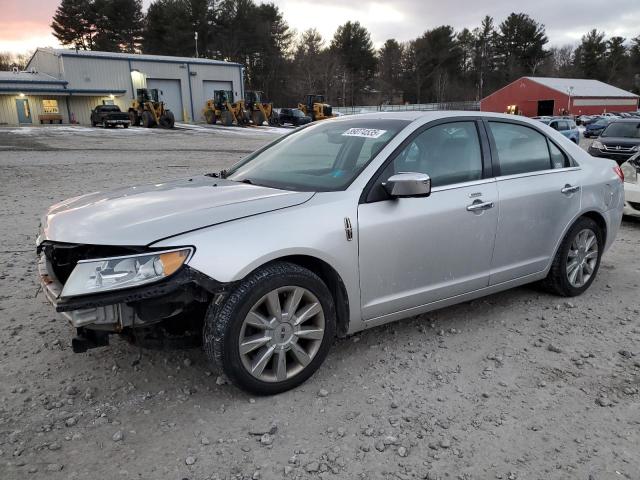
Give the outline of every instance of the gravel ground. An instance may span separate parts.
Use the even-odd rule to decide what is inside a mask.
[[[640,280],[640,222],[626,218],[614,245],[604,258],[597,280],[584,296],[567,301],[529,288],[520,288],[337,340],[321,370],[303,386],[275,397],[252,398],[228,384],[209,367],[201,350],[141,352],[117,338],[110,346],[79,355],[70,352],[71,329],[39,296],[35,275],[34,241],[40,213],[51,203],[81,193],[135,183],[157,181],[221,169],[281,133],[281,129],[245,129],[199,128],[170,131],[51,128],[0,131],[0,230],[3,239],[0,254],[0,479],[292,479],[296,478],[377,479],[640,479],[640,328],[638,296]]]

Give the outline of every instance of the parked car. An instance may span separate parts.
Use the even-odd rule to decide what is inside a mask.
[[[621,164],[640,151],[640,119],[620,119],[610,122],[597,139],[593,141],[588,150],[592,156],[612,159]]]
[[[624,191],[625,197],[624,214],[627,215],[640,217],[640,153],[638,153],[622,164],[621,169],[624,175]]]
[[[130,124],[129,114],[126,112],[122,112],[117,105],[97,105],[91,112],[91,123],[93,127],[101,124],[104,128],[115,127],[120,125],[124,128],[128,128]]]
[[[580,132],[577,127],[575,122],[573,120],[565,118],[542,118],[539,120],[555,130],[556,130],[569,139],[575,143],[578,144],[580,140]]]
[[[600,118],[586,125],[585,129],[583,133],[584,137],[587,138],[598,137],[604,130],[608,126],[611,121],[609,118],[601,117]]]
[[[592,121],[593,120],[593,116],[589,115],[581,115],[575,118],[577,119],[575,120],[577,125],[586,125]]]
[[[621,171],[614,161],[595,159],[558,132],[536,121],[507,115],[444,111],[379,113],[348,116],[299,129],[248,156],[226,171],[169,182],[88,194],[55,204],[44,214],[37,242],[41,286],[47,298],[77,329],[72,344],[75,352],[106,344],[111,333],[143,341],[156,324],[175,335],[180,327],[201,333],[205,353],[237,386],[258,394],[274,394],[301,384],[321,365],[336,335],[341,336],[539,280],[556,295],[573,296],[584,293],[596,277],[602,255],[613,243],[621,221],[624,200]]]
[[[280,125],[290,124],[296,126],[304,125],[309,123],[312,121],[311,117],[305,115],[300,109],[296,108],[281,108],[278,119]]]

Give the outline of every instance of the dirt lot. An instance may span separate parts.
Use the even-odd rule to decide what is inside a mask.
[[[199,128],[174,132],[54,128],[0,131],[0,266],[0,479],[291,479],[295,478],[384,479],[640,479],[640,222],[626,219],[613,247],[604,258],[598,278],[586,295],[568,301],[541,293],[532,288],[521,288],[369,331],[335,343],[326,363],[310,381],[294,391],[270,398],[250,398],[210,370],[202,351],[145,351],[138,363],[139,350],[120,340],[82,355],[70,352],[71,328],[49,308],[36,285],[34,243],[40,213],[51,203],[81,193],[128,184],[163,180],[221,169],[282,132]]]

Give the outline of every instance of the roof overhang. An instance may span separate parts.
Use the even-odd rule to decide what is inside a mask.
[[[3,88],[0,85],[0,95],[11,95],[23,93],[32,95],[51,94],[59,96],[108,96],[112,95],[117,96],[123,95],[128,91],[124,90],[88,89],[74,89],[52,88],[42,87],[44,88],[32,87],[18,88],[14,87],[8,88]]]

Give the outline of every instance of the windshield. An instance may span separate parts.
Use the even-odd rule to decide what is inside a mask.
[[[616,122],[610,124],[604,131],[601,136],[604,137],[617,137],[636,138],[640,138],[640,124],[635,122]]]
[[[292,111],[293,116],[300,117],[304,116],[303,115],[303,114],[299,109],[298,111],[297,109]]]
[[[348,120],[330,120],[296,131],[248,157],[230,170],[226,178],[232,180],[288,190],[301,191],[335,191],[345,189],[385,145],[410,122],[393,119],[350,119]]]

